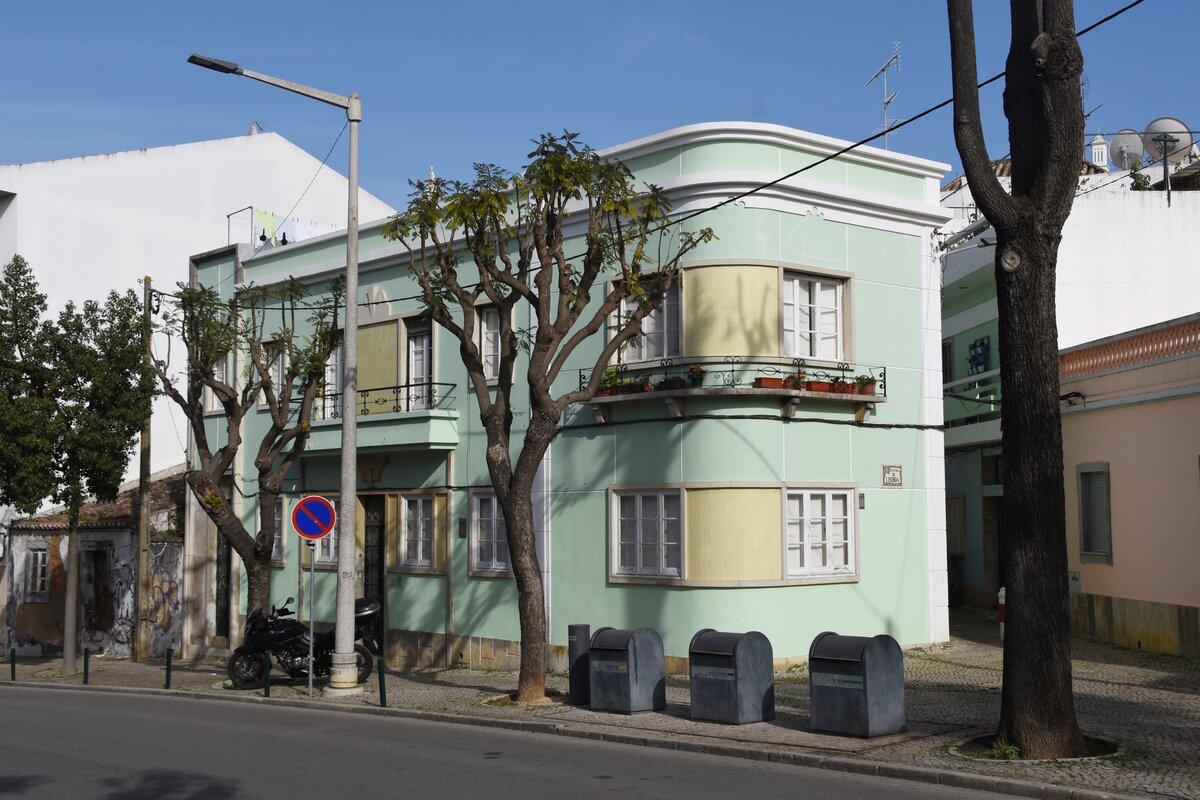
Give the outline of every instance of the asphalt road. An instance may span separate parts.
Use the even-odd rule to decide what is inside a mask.
[[[486,728],[322,710],[198,700],[166,696],[8,687],[0,688],[0,798],[101,798],[115,800],[220,800],[328,798],[554,798],[690,800],[701,798],[910,798],[923,800],[996,798],[1000,795],[759,762]]]

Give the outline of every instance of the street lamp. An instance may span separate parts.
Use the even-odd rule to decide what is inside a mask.
[[[360,691],[354,647],[354,615],[356,559],[357,414],[355,400],[357,395],[358,249],[358,125],[362,118],[361,103],[357,94],[342,96],[275,77],[247,70],[234,63],[192,54],[187,62],[222,73],[240,75],[345,109],[349,125],[348,218],[346,241],[346,313],[343,344],[342,417],[341,436],[341,479],[338,530],[338,566],[335,635],[335,645],[327,694],[346,694]]]

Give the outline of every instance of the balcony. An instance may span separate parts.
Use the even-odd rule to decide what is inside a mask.
[[[360,447],[393,447],[423,449],[451,449],[458,444],[458,412],[454,405],[456,384],[421,382],[393,386],[358,389],[356,407]],[[341,449],[342,393],[330,392],[315,400],[308,449],[313,451]]]
[[[597,392],[590,402],[600,422],[610,421],[612,405],[656,399],[665,402],[671,416],[683,417],[686,398],[711,395],[778,398],[782,417],[792,417],[797,407],[805,402],[828,401],[848,404],[857,411],[871,404],[887,401],[886,368],[852,363],[742,356],[698,357],[665,359],[653,364],[617,365],[606,369]],[[579,386],[584,387],[591,379],[592,370],[579,370]]]
[[[998,368],[944,384],[943,389],[944,402],[945,442],[946,448],[1000,441],[1000,412],[1001,390]]]

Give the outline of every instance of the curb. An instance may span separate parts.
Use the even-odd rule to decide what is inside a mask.
[[[682,739],[600,731],[569,723],[542,722],[409,709],[345,704],[317,700],[230,695],[226,696],[202,692],[141,687],[48,684],[28,681],[5,681],[0,686],[68,691],[161,696],[231,703],[245,703],[390,717],[563,736],[570,738],[721,756],[910,781],[1045,800],[1145,800],[1142,797],[993,776],[982,775],[841,756],[831,756],[773,746],[769,749],[726,744],[705,743]]]

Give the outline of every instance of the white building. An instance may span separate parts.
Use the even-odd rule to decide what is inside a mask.
[[[140,278],[149,274],[155,288],[171,292],[177,282],[186,281],[189,256],[235,242],[248,242],[259,248],[262,232],[275,239],[264,246],[278,246],[286,232],[289,241],[346,228],[347,179],[276,133],[262,133],[218,140],[26,164],[0,165],[0,266],[19,253],[31,266],[54,314],[69,301],[103,300],[110,290],[140,289]],[[182,462],[186,439],[185,420],[171,401],[160,397],[155,404],[152,428],[152,470]],[[361,189],[359,205],[361,221],[383,219],[395,210]]]

